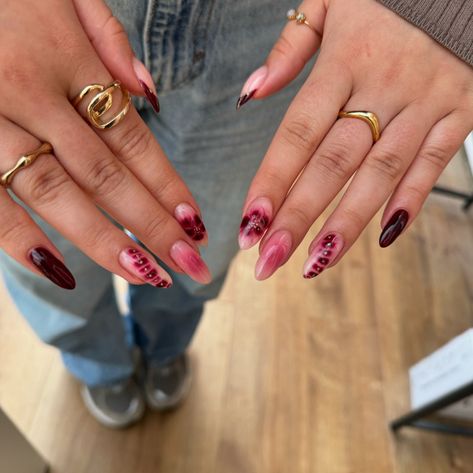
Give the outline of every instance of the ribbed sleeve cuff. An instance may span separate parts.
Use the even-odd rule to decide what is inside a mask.
[[[452,52],[473,67],[473,0],[377,0],[381,3],[424,31],[430,36]]]

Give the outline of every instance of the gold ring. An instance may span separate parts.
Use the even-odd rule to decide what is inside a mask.
[[[0,186],[7,188],[9,187],[15,175],[20,171],[31,165],[35,162],[38,157],[44,154],[50,154],[53,152],[53,148],[51,144],[45,142],[37,149],[30,153],[21,156],[14,167],[0,176]]]
[[[115,81],[105,87],[99,84],[93,84],[86,86],[72,102],[74,107],[77,107],[84,98],[91,92],[97,91],[97,93],[87,106],[87,113],[89,121],[94,127],[103,130],[112,128],[122,121],[130,109],[131,99],[129,92],[123,87],[119,81]],[[113,91],[120,90],[122,94],[121,110],[108,121],[102,121],[101,118],[113,105]]]
[[[314,27],[308,22],[306,15],[302,12],[301,12],[296,9],[292,8],[293,9],[288,10],[286,16],[289,21],[296,21],[297,24],[304,25],[308,27],[318,35],[318,33]]]
[[[349,112],[345,111],[340,111],[337,118],[352,118],[362,120],[370,126],[374,144],[380,139],[381,135],[379,120],[376,114],[371,112],[361,111],[353,111]]]

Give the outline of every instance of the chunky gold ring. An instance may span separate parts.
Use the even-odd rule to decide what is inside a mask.
[[[131,99],[129,92],[123,87],[119,81],[115,81],[107,86],[96,84],[87,85],[72,102],[76,108],[85,97],[91,92],[97,91],[97,93],[87,106],[87,115],[90,123],[95,127],[102,130],[109,129],[115,126],[122,121],[130,109]],[[122,94],[122,101],[120,111],[108,121],[102,121],[101,118],[113,105],[113,91],[120,90]]]
[[[304,25],[308,27],[318,35],[318,33],[316,30],[308,21],[305,14],[301,12],[296,9],[292,8],[292,9],[288,10],[286,16],[289,21],[296,21],[297,24]]]
[[[371,112],[361,111],[353,111],[349,112],[345,111],[340,111],[337,118],[352,118],[362,120],[370,126],[374,144],[380,139],[381,135],[379,120],[376,114]]]
[[[15,175],[20,171],[31,165],[35,162],[38,157],[44,154],[50,154],[53,152],[53,148],[51,144],[44,142],[39,148],[32,152],[21,156],[14,167],[0,176],[0,186],[7,188],[9,187]]]

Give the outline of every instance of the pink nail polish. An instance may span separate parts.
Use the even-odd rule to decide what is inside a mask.
[[[261,238],[268,227],[272,218],[272,205],[270,200],[264,196],[253,201],[248,207],[243,218],[240,226],[239,243],[240,248],[244,250],[248,249],[255,245]]]
[[[136,76],[148,100],[152,106],[156,113],[159,113],[160,107],[156,89],[151,75],[143,63],[136,58],[133,58],[133,68]]]
[[[332,233],[328,233],[326,236],[318,240],[315,244],[311,245],[311,253],[304,266],[304,278],[311,279],[317,276],[333,263],[340,253],[344,245],[343,239],[340,234]]]
[[[268,278],[281,266],[285,263],[292,248],[292,235],[287,231],[278,231],[272,235],[268,241],[266,242],[256,265],[255,274],[256,279],[261,281]]]
[[[177,220],[180,224],[188,236],[193,240],[197,242],[205,240],[207,235],[205,226],[201,219],[199,215],[193,207],[186,203],[184,203],[177,206],[174,213]]]
[[[262,66],[252,73],[245,83],[240,94],[236,107],[238,109],[246,103],[253,97],[256,92],[263,84],[267,76],[268,72],[267,66]]]
[[[180,240],[173,245],[170,251],[170,255],[174,262],[186,273],[193,279],[198,282],[204,284],[208,284],[212,279],[208,267],[200,256],[187,242]]]
[[[122,251],[119,256],[119,261],[123,268],[136,277],[153,286],[163,288],[168,288],[172,286],[172,280],[169,274],[155,262],[155,260],[148,253],[141,249],[131,247]]]

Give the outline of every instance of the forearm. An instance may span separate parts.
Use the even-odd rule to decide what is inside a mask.
[[[378,1],[427,33],[434,39],[470,65],[473,66],[473,0],[378,0]]]

